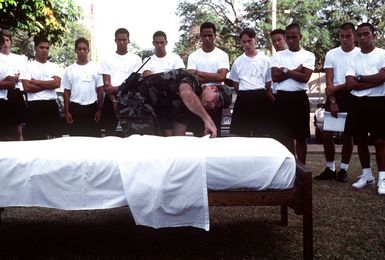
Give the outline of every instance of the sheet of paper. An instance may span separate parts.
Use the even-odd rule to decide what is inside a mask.
[[[324,114],[324,121],[323,130],[326,131],[334,131],[343,132],[345,128],[345,125],[347,114],[346,112],[338,113],[338,117],[337,118],[331,115],[331,113],[325,111]]]

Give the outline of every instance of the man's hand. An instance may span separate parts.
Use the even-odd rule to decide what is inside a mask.
[[[215,138],[217,135],[217,129],[215,125],[215,124],[211,118],[212,117],[209,117],[205,120],[204,121],[205,128],[204,133],[205,135],[210,134],[210,138]]]
[[[69,113],[65,113],[65,119],[68,124],[72,124],[74,122],[72,117],[71,113],[67,112]]]
[[[335,102],[330,104],[330,109],[331,115],[337,118],[338,117],[339,107],[337,103]]]
[[[94,116],[94,122],[98,123],[101,119],[101,113],[102,115],[101,111],[102,113],[101,109],[98,109]]]

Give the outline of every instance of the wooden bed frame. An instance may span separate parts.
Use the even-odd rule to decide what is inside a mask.
[[[295,214],[303,216],[303,253],[304,259],[313,259],[313,234],[312,211],[312,179],[311,172],[305,168],[303,164],[297,162],[296,171],[296,178],[294,187],[292,189],[279,191],[274,190],[268,191],[233,190],[231,191],[209,191],[208,196],[210,206],[281,206],[281,224],[287,226],[288,224],[288,207],[293,208]],[[4,209],[0,207],[0,225],[1,223],[1,213]]]

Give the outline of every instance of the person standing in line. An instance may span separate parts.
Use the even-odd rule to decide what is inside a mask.
[[[272,96],[271,89],[271,79],[270,60],[266,55],[261,52],[257,51],[256,46],[257,42],[255,30],[251,28],[246,28],[240,32],[240,40],[244,53],[235,60],[231,69],[229,78],[233,81],[233,87],[237,93],[237,97],[235,102],[230,129],[230,133],[235,135],[247,137],[268,135],[270,129],[268,119],[270,115],[266,110],[270,107],[271,102],[268,96]]]
[[[180,56],[174,53],[167,53],[166,48],[167,43],[168,43],[166,34],[162,31],[156,31],[153,35],[153,40],[152,42],[155,48],[155,54],[152,55],[150,60],[144,65],[143,70],[143,75],[148,76],[155,73],[159,73],[181,68],[185,68],[183,61]],[[166,124],[166,122],[172,122],[167,118],[171,116],[169,113],[164,115],[160,115],[159,121],[161,132],[164,136],[170,136],[174,133],[172,131],[173,126],[169,124]]]
[[[8,90],[14,88],[15,85],[14,80],[14,73],[10,66],[3,57],[0,56],[0,123],[1,121],[0,128],[0,140],[12,140],[12,136],[14,131],[14,126],[12,116],[14,116],[10,113],[7,98],[7,94]],[[4,45],[4,40],[2,32],[0,30],[0,46]]]
[[[39,36],[35,36],[34,40],[35,60],[27,64],[22,70],[19,77],[22,82],[24,90],[27,94],[28,105],[27,108],[27,116],[26,135],[28,139],[35,140],[51,138],[58,135],[58,127],[60,123],[59,109],[56,101],[57,95],[55,90],[60,87],[61,81],[61,72],[58,65],[49,61],[48,58],[50,45],[47,38]]]
[[[128,45],[130,41],[128,29],[120,28],[115,31],[116,52],[104,59],[101,63],[99,71],[103,79],[105,96],[103,108],[102,121],[102,126],[106,131],[106,135],[115,135],[118,122],[116,114],[116,104],[117,100],[116,97],[119,87],[123,82],[126,79],[142,65],[142,60],[138,55],[128,52]]]
[[[199,83],[211,86],[219,85],[223,85],[230,67],[228,54],[216,47],[215,43],[216,35],[216,28],[214,24],[210,22],[204,22],[200,27],[200,39],[202,43],[202,47],[199,49],[191,53],[188,58],[187,69],[188,71],[198,77]],[[221,129],[222,115],[222,108],[209,112],[215,123],[217,129]],[[198,122],[193,129],[194,134],[198,135],[202,135],[203,131],[203,126]],[[220,136],[220,131],[218,131],[218,135]]]
[[[69,134],[75,136],[87,136],[100,137],[99,129],[97,124],[100,120],[103,107],[103,82],[101,77],[98,73],[98,68],[96,64],[88,60],[89,48],[89,41],[84,38],[78,38],[75,42],[75,50],[77,57],[77,61],[73,64],[67,67],[61,84],[64,89],[65,120],[69,126]]]
[[[296,156],[298,160],[304,164],[306,163],[307,147],[306,138],[310,137],[310,109],[309,100],[306,91],[309,89],[308,82],[313,72],[315,64],[315,54],[301,48],[300,43],[302,36],[299,24],[292,23],[286,27],[285,32],[288,49],[274,54],[271,61],[272,75],[272,80],[278,83],[276,86],[277,93],[275,103],[279,127],[278,128],[278,139]]]
[[[345,76],[347,63],[354,58],[355,55],[360,52],[359,48],[355,47],[355,26],[351,23],[345,23],[340,27],[339,38],[341,46],[328,51],[325,57],[324,67],[326,76],[326,97],[325,110],[330,112],[333,116],[337,117],[339,112],[348,112],[350,104],[350,91],[346,86]],[[333,138],[333,132],[329,131],[323,131],[323,140],[324,152],[326,160],[326,168],[322,173],[313,178],[317,180],[324,180],[335,179],[339,182],[343,182],[347,181],[347,171],[353,148],[353,139],[351,135],[345,132],[342,135],[343,146],[342,147],[341,162],[338,173],[336,172],[335,153],[335,148]]]
[[[18,55],[11,52],[12,42],[12,38],[10,30],[2,30],[4,42],[1,47],[1,52],[0,54],[12,68],[14,72],[15,88],[9,89],[7,96],[11,113],[16,123],[15,131],[13,135],[15,140],[22,141],[23,139],[23,131],[22,124],[26,122],[27,113],[26,108],[26,103],[24,99],[23,92],[23,87],[21,82],[19,79],[20,69],[27,64],[27,57],[24,55]]]
[[[376,159],[379,173],[378,184],[378,195],[385,195],[385,97],[385,50],[380,48],[375,47],[375,29],[373,25],[369,23],[362,23],[357,27],[356,36],[361,51],[348,63],[346,74],[346,86],[351,90],[352,105],[347,117],[346,127],[346,131],[351,134],[357,141],[358,153],[362,169],[362,174],[352,186],[358,190],[367,186],[374,186],[375,181],[370,164],[370,156],[368,146],[368,132],[373,140],[376,152]]]
[[[286,43],[285,34],[285,30],[281,29],[276,29],[272,31],[271,31],[270,35],[272,43],[273,46],[276,52],[285,50],[287,48]]]

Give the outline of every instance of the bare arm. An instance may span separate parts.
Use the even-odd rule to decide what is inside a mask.
[[[65,119],[68,124],[72,124],[73,123],[73,119],[69,109],[70,103],[71,90],[65,89],[64,90],[64,103],[65,115]]]
[[[202,105],[197,95],[193,92],[191,87],[189,84],[184,82],[180,85],[179,90],[180,96],[183,102],[189,110],[200,117],[204,123],[205,127],[205,134],[209,134],[210,133],[212,138],[216,137],[217,135],[217,130],[215,125],[213,121],[205,109]]]
[[[369,75],[362,75],[361,82],[366,83],[371,83],[376,85],[377,86],[382,85],[385,81],[385,68],[381,68],[379,72],[377,74]]]
[[[357,78],[353,76],[346,76],[346,85],[348,89],[355,90],[362,90],[372,88],[378,86],[378,84],[371,83],[359,82],[355,79]]]
[[[148,76],[152,74],[152,71],[148,70],[145,70],[143,73],[144,78],[145,77]]]
[[[274,82],[281,82],[287,79],[291,78],[299,82],[303,83],[307,83],[309,80],[313,72],[313,70],[306,68],[301,65],[300,65],[295,69],[291,70],[287,69],[287,73],[284,73],[285,68],[283,67],[279,68],[275,67],[272,68],[272,78]]]
[[[106,93],[106,94],[110,96],[110,100],[113,101],[113,97],[117,94],[119,89],[118,86],[112,86],[111,83],[111,78],[109,74],[103,74],[104,89]]]
[[[197,76],[198,76],[198,78],[201,83],[216,82],[224,82],[226,78],[227,72],[228,74],[228,69],[222,68],[215,72],[217,73],[198,71],[199,70],[191,70],[193,69],[187,70],[191,73]]]
[[[60,87],[61,82],[61,78],[57,76],[53,76],[52,79],[53,80],[39,80],[31,79],[31,83],[42,88],[43,89],[55,89]]]
[[[13,76],[7,76],[7,77],[0,81],[0,89],[11,89],[15,87],[15,83],[14,78]]]
[[[31,80],[22,80],[21,79],[23,86],[25,92],[36,93],[41,91],[45,89],[40,86],[32,83]]]

